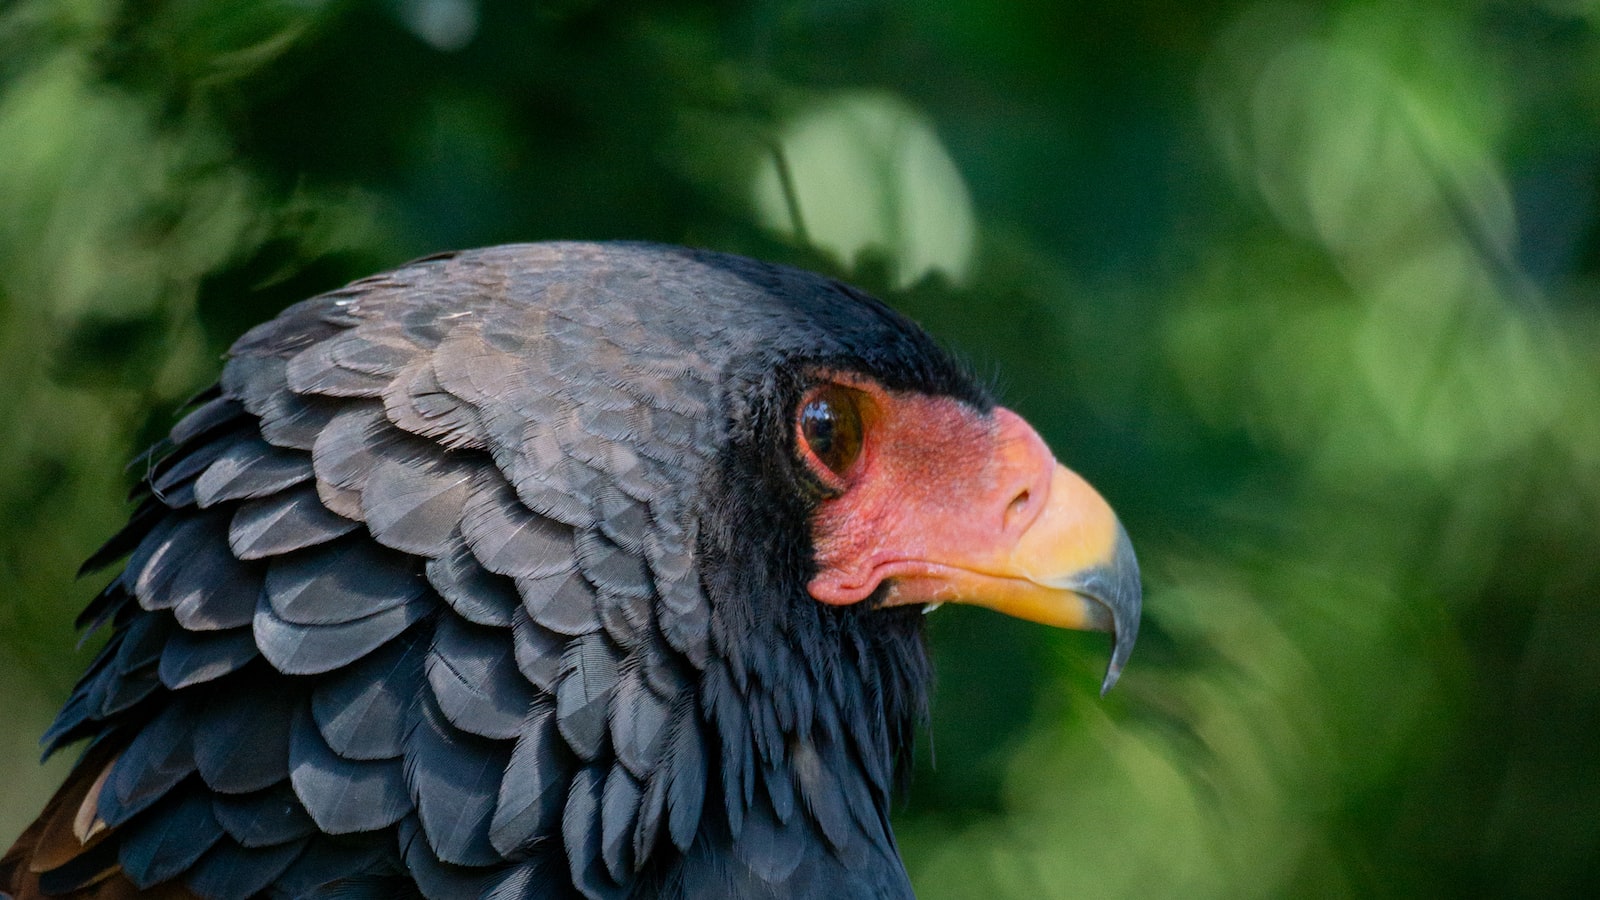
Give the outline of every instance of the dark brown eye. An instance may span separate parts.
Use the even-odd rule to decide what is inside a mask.
[[[836,476],[844,477],[862,450],[863,431],[861,416],[855,391],[835,385],[829,385],[813,390],[803,403],[799,415],[799,431],[805,445],[821,464]]]

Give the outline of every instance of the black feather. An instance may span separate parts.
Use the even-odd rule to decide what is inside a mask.
[[[385,376],[368,374],[342,365],[334,358],[332,340],[312,345],[289,360],[286,375],[289,388],[296,393],[328,396],[365,398],[379,396],[391,379]]]
[[[433,646],[427,657],[426,672],[440,708],[452,725],[466,732],[488,738],[511,739],[516,737],[535,695],[514,664],[513,635],[507,630],[472,625],[454,616],[446,615],[440,618]]]
[[[262,790],[288,778],[289,738],[292,723],[304,701],[290,683],[257,671],[260,683],[273,685],[250,704],[242,704],[222,693],[214,693],[196,720],[193,732],[193,753],[196,767],[207,786],[220,793],[239,794]]]
[[[561,885],[568,879],[568,868],[565,857],[557,852],[560,848],[551,848],[548,851],[504,870],[483,895],[483,900],[543,900],[563,897]]]
[[[475,487],[465,504],[461,526],[462,533],[476,558],[489,572],[521,578],[535,578],[568,572],[573,566],[573,539],[571,527],[529,511],[503,480],[490,478]]]
[[[143,500],[130,518],[129,522],[83,563],[77,573],[79,577],[106,567],[116,560],[130,553],[162,522],[166,521],[167,508],[152,497]],[[78,625],[83,628],[84,620],[81,616]]]
[[[137,886],[144,888],[172,879],[185,872],[221,838],[222,831],[213,814],[210,800],[200,791],[183,791],[167,796],[145,817],[121,830],[119,857],[123,874]]]
[[[196,862],[184,880],[186,885],[203,898],[251,898],[261,894],[300,854],[307,844],[304,840],[262,848],[246,848],[225,838],[219,841]]]
[[[420,600],[427,588],[420,559],[380,547],[361,535],[353,535],[271,561],[267,569],[264,595],[273,615],[289,624],[313,626],[344,624]]]
[[[368,616],[336,625],[316,626],[295,625],[278,618],[264,599],[258,606],[253,625],[255,640],[263,656],[282,673],[296,675],[322,674],[349,665],[386,643],[427,614],[431,605],[426,598],[419,598]]]
[[[294,895],[295,900],[426,900],[424,893],[418,887],[418,880],[424,877],[421,867],[405,874],[363,875],[344,877],[323,885],[307,893]]]
[[[635,869],[634,838],[642,795],[641,784],[622,766],[613,766],[607,776],[603,792],[600,814],[601,822],[601,855],[610,877],[619,884],[625,884]]]
[[[654,596],[653,583],[642,557],[626,551],[599,531],[589,530],[577,532],[575,545],[581,569],[593,584],[609,593],[636,600],[648,600]]]
[[[173,453],[156,463],[148,480],[152,494],[172,509],[189,504],[171,496],[181,487],[189,484],[202,472],[237,445],[251,440],[249,430],[236,427],[227,433],[184,453]]]
[[[314,486],[300,486],[271,497],[246,502],[236,511],[229,530],[229,543],[235,555],[242,559],[258,559],[268,556],[278,555],[329,541],[354,529],[358,523],[337,515],[327,509],[319,499]]]
[[[69,697],[50,726],[39,739],[43,750],[40,759],[41,763],[47,760],[62,747],[88,736],[98,730],[99,724],[90,714],[86,695],[80,690],[75,690]]]
[[[431,361],[420,361],[398,376],[384,392],[385,412],[394,425],[415,434],[434,439],[450,449],[484,449],[484,425],[478,412],[469,403],[445,390],[438,382]]]
[[[220,380],[224,395],[238,400],[250,413],[259,417],[272,400],[287,393],[284,374],[286,365],[284,359],[268,356],[260,356],[237,353],[237,342],[232,357],[223,369]]]
[[[244,415],[244,407],[232,398],[217,396],[205,401],[183,416],[170,430],[168,439],[174,448],[181,448],[190,443],[207,436],[236,421]]]
[[[667,766],[652,772],[641,800],[634,832],[632,836],[634,857],[638,861],[648,861],[655,850],[664,822],[668,775]]]
[[[364,516],[362,509],[362,497],[359,491],[336,486],[325,480],[320,479],[314,482],[318,498],[329,511],[341,517],[355,521],[362,521]]]
[[[761,881],[774,888],[783,885],[799,866],[806,853],[808,844],[817,839],[802,823],[797,827],[786,828],[777,819],[765,797],[759,797],[747,808],[743,832],[733,846],[734,853]]]
[[[562,658],[562,676],[556,692],[558,728],[574,751],[586,761],[599,758],[606,732],[611,700],[619,678],[618,661],[607,639],[599,633],[582,637],[569,644]]]
[[[404,889],[393,877],[401,873],[393,835],[373,833],[338,837],[319,835],[311,840],[301,854],[276,881],[271,892],[273,900],[331,900],[342,897],[370,900],[399,900],[417,895]],[[344,893],[343,887],[350,886],[381,885],[389,890],[384,893]]]
[[[859,778],[842,778],[829,768],[813,745],[808,742],[793,742],[791,746],[788,771],[778,775],[787,780],[793,772],[794,787],[784,787],[790,794],[797,787],[812,820],[818,824],[823,835],[834,848],[842,848],[852,839],[854,826],[846,793],[866,790],[866,784]]]
[[[393,824],[411,810],[401,760],[360,761],[344,759],[333,752],[323,740],[307,710],[296,718],[290,741],[290,780],[299,801],[322,832],[335,835],[375,830]]]
[[[520,455],[504,467],[517,495],[527,507],[540,515],[573,527],[591,527],[594,523],[594,514],[583,490],[593,482],[592,470],[566,457],[564,449],[549,431],[540,431],[527,436],[519,448]],[[485,426],[492,428],[494,423],[491,417]]]
[[[666,803],[668,814],[668,832],[675,846],[682,850],[688,850],[700,825],[709,782],[707,753],[704,736],[691,699],[686,696],[680,699],[673,711],[667,772]],[[724,747],[723,763],[728,760]]]
[[[574,759],[556,728],[554,707],[548,700],[540,699],[533,704],[525,720],[502,779],[489,833],[491,843],[504,858],[514,859],[524,856],[532,842],[549,839],[556,828],[566,797]]]
[[[362,493],[362,515],[375,538],[382,544],[406,552],[437,558],[447,552],[461,520],[463,506],[475,476],[475,467],[424,459],[408,459],[403,461],[385,460],[376,467],[368,479]]]
[[[654,643],[660,648],[661,642],[651,642],[652,603],[650,599],[629,598],[602,589],[597,591],[596,607],[599,613],[602,627],[615,644],[633,655],[643,644]]]
[[[415,817],[409,817],[401,823],[398,836],[408,875],[421,895],[429,900],[453,900],[482,896],[491,877],[489,871],[456,865],[441,860],[425,838],[422,828]]]
[[[472,555],[464,543],[457,539],[443,556],[427,561],[426,574],[429,582],[456,612],[469,621],[482,625],[507,627],[512,624],[513,614],[520,602],[514,583],[506,577],[488,572]]]
[[[598,607],[601,602],[592,584],[578,571],[572,570],[544,577],[520,577],[515,580],[516,588],[522,599],[522,604],[534,622],[551,631],[568,636],[586,635],[602,628]]]
[[[146,698],[159,687],[158,662],[169,635],[175,630],[169,617],[164,614],[141,613],[135,616],[125,627],[115,648],[107,647],[112,652],[106,665],[94,680],[89,695],[92,706],[99,718],[108,718],[128,709]]]
[[[252,438],[232,443],[195,481],[196,502],[202,509],[225,501],[251,499],[268,496],[310,479],[313,475],[309,457],[302,452],[280,449],[259,438]]]
[[[704,669],[709,663],[712,652],[710,635],[711,627],[711,612],[709,603],[691,577],[675,581],[664,580],[658,573],[656,580],[659,596],[657,607],[658,627],[662,637],[669,646],[683,655],[697,668]]]
[[[213,795],[213,812],[224,831],[236,842],[246,848],[269,847],[291,843],[316,833],[317,826],[298,799],[288,780],[257,792],[241,795]]]
[[[392,381],[422,349],[391,333],[376,333],[370,330],[346,332],[329,340],[324,344],[333,362],[343,369]]]
[[[105,586],[89,603],[75,620],[76,626],[84,630],[84,634],[80,637],[78,644],[80,648],[87,642],[88,637],[108,622],[120,621],[125,618],[128,607],[138,605],[120,577]]]
[[[152,532],[136,551],[122,577],[124,583],[131,583],[132,591],[146,610],[169,609],[193,593],[205,594],[209,586],[207,580],[226,575],[221,568],[238,563],[228,553],[227,544],[220,539],[229,521],[227,512],[177,515]]]
[[[491,741],[458,731],[450,725],[431,698],[424,695],[419,720],[405,740],[405,774],[429,845],[440,860],[458,865],[481,866],[505,862],[489,840],[489,829],[502,779],[510,759],[512,747],[508,742]]]
[[[534,622],[520,606],[513,617],[513,636],[515,657],[518,670],[536,687],[545,694],[554,694],[561,672],[561,659],[569,642],[566,637],[553,632]]]
[[[645,504],[625,494],[615,486],[606,486],[598,492],[596,504],[599,516],[598,527],[605,537],[631,556],[640,557],[644,552],[651,524],[649,512]]]
[[[330,748],[341,757],[364,760],[397,758],[403,753],[403,740],[409,723],[408,712],[423,689],[423,660],[427,645],[413,632],[385,645],[365,658],[317,684],[312,694],[312,710],[318,729]]]
[[[176,600],[171,612],[183,629],[192,632],[210,632],[241,628],[250,624],[262,590],[263,576],[259,565],[239,561],[232,557],[221,535],[217,533],[211,540],[196,548],[169,588]]]
[[[263,438],[278,447],[311,452],[318,437],[341,408],[340,403],[326,398],[296,395],[286,390],[280,390],[267,399],[259,411],[260,419],[259,426]]]
[[[656,696],[646,685],[640,664],[624,667],[611,708],[610,727],[613,747],[621,764],[638,778],[646,778],[659,762],[666,732],[669,703]]]
[[[403,432],[388,426],[383,417],[382,409],[372,404],[358,404],[345,407],[330,419],[318,435],[312,450],[315,474],[318,480],[345,490],[360,492],[389,444],[412,439]]]
[[[333,292],[293,304],[273,319],[252,328],[239,338],[229,352],[233,359],[229,368],[241,361],[271,360],[279,362],[280,371],[283,359],[312,344],[337,334],[342,327],[335,316],[341,299],[340,292]],[[228,387],[225,379],[224,388]]]
[[[606,771],[601,765],[591,765],[578,771],[572,781],[564,811],[562,829],[573,885],[589,900],[610,900],[626,896],[627,890],[611,879],[602,857],[602,799]]]
[[[99,816],[110,826],[117,826],[146,809],[166,795],[183,779],[195,770],[191,732],[195,714],[189,703],[180,698],[162,712],[136,735],[114,764],[98,804]]]
[[[753,801],[755,773],[754,748],[749,729],[749,715],[725,664],[720,660],[707,669],[701,685],[701,699],[707,719],[714,724],[720,749],[721,792],[723,797],[725,814],[733,837],[741,837],[744,809]]]
[[[173,690],[210,681],[236,671],[259,655],[251,628],[239,628],[217,632],[191,632],[177,629],[168,639],[162,652],[158,672],[162,684]]]
[[[795,808],[795,786],[788,766],[769,765],[762,768],[761,780],[776,817],[781,824],[787,824],[792,816]]]

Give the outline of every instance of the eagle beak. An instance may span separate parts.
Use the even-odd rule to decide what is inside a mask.
[[[919,545],[922,564],[898,572],[884,601],[890,604],[955,602],[986,607],[1011,616],[1063,628],[1111,632],[1113,651],[1102,685],[1102,696],[1116,684],[1136,642],[1143,600],[1138,567],[1129,537],[1106,500],[1080,476],[1056,462],[1042,440],[1019,416],[999,409],[1001,439],[995,455],[997,478],[959,514],[930,520],[918,539],[901,545]],[[1006,506],[1004,515],[992,512]]]
[[[995,573],[1013,576],[1015,589],[995,591],[987,598],[977,594],[970,601],[1017,617],[1060,627],[1111,632],[1114,646],[1101,690],[1102,696],[1116,684],[1136,641],[1141,611],[1142,593],[1136,557],[1128,535],[1105,500],[1078,475],[1058,464],[1051,479],[1049,495],[1040,514],[1023,532]]]

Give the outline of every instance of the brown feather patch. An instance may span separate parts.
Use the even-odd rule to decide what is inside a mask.
[[[119,872],[114,863],[82,875],[66,893],[45,893],[40,885],[41,876],[79,861],[115,833],[97,815],[98,801],[118,752],[103,747],[92,750],[81,760],[38,817],[0,860],[0,899],[8,896],[17,900],[198,900],[193,894],[177,885],[163,884],[142,892]]]

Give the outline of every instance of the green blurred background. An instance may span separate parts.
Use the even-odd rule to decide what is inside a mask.
[[[897,828],[923,898],[1600,896],[1600,4],[1593,0],[1275,3],[838,0],[739,3],[464,0],[9,0],[0,7],[0,800],[0,841],[9,842],[54,787],[66,759],[38,769],[35,740],[87,659],[69,622],[100,581],[73,582],[73,569],[126,515],[124,461],[162,432],[241,330],[295,300],[430,251],[516,240],[642,238],[732,250],[837,273],[885,296],[993,375],[1003,395],[1118,506],[1140,552],[1148,586],[1145,634],[1119,689],[1095,698],[1105,641],[950,608],[930,619],[940,671],[932,733]]]

